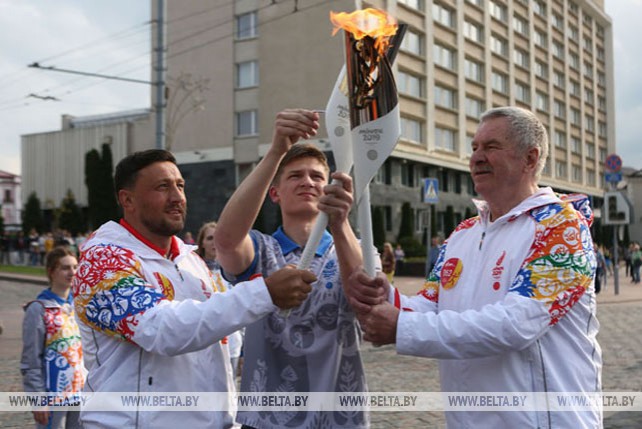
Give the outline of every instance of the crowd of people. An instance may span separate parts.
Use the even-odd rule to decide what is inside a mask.
[[[23,231],[11,232],[4,232],[0,240],[0,265],[15,265],[46,266],[46,256],[56,247],[61,246],[67,248],[77,257],[79,253],[79,248],[86,239],[88,234],[80,233],[74,236],[67,230],[61,229],[40,233],[32,228],[26,236]]]
[[[369,391],[360,352],[361,339],[377,344],[395,344],[397,353],[439,359],[441,388],[449,392],[601,392],[601,351],[596,339],[598,328],[594,281],[597,259],[590,233],[592,214],[586,196],[558,194],[537,184],[549,151],[546,129],[532,111],[506,106],[484,113],[472,142],[470,169],[476,192],[484,199],[475,201],[479,215],[463,221],[445,241],[436,236],[434,259],[421,292],[414,297],[404,296],[392,285],[395,271],[403,264],[404,252],[388,243],[377,261],[377,275],[371,278],[363,270],[363,251],[379,254],[375,248],[362,250],[347,218],[353,204],[353,183],[349,174],[331,173],[322,151],[302,141],[317,134],[320,113],[303,109],[286,109],[276,116],[272,143],[262,159],[231,196],[217,222],[205,224],[191,245],[177,236],[184,228],[186,211],[185,182],[172,154],[164,150],[137,152],[118,162],[114,184],[124,218],[104,224],[81,245],[78,263],[71,252],[55,262],[46,259],[51,287],[26,308],[23,371],[26,389],[76,389],[80,385],[90,392],[226,392],[231,396],[236,391],[235,375],[241,371],[241,392],[333,392],[356,394]],[[158,427],[234,427],[266,429],[289,427],[322,428],[368,428],[369,411],[265,410],[235,412],[234,407],[224,410],[201,410],[192,412],[88,409],[80,413],[83,428]],[[576,410],[466,410],[446,412],[447,427],[601,427],[602,411],[598,404]],[[52,378],[45,351],[49,336],[32,338],[30,332],[49,332],[44,315],[50,311],[75,321],[65,332],[70,346],[79,347],[69,370],[83,364],[88,372],[73,373],[74,386],[42,382]],[[252,229],[265,196],[280,206],[282,224],[273,235]],[[328,228],[315,251],[309,269],[296,268],[320,211],[328,214]],[[242,369],[230,344],[234,335],[244,336]],[[58,416],[33,414],[37,424],[60,422]]]

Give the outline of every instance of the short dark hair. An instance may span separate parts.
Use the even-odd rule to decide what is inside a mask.
[[[115,168],[114,182],[116,195],[122,189],[128,189],[134,186],[139,171],[148,166],[157,162],[171,162],[176,165],[176,160],[173,154],[167,150],[159,149],[152,149],[143,151],[136,152],[122,159]]]
[[[330,170],[325,154],[321,150],[311,143],[298,143],[293,145],[292,145],[281,161],[278,167],[275,175],[272,184],[278,183],[283,170],[287,165],[296,160],[304,158],[314,158],[322,164],[328,174]]]

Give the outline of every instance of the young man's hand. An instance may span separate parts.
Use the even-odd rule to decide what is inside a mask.
[[[287,109],[278,113],[274,125],[273,140],[271,150],[278,152],[281,155],[285,154],[290,148],[294,144],[301,139],[308,139],[316,135],[319,127],[319,113],[311,110],[299,109]]]
[[[299,270],[290,265],[283,268],[273,273],[264,280],[266,284],[273,302],[277,306],[282,309],[287,309],[299,306],[305,300],[312,289],[311,284],[317,280],[316,276],[312,272],[305,270]]]

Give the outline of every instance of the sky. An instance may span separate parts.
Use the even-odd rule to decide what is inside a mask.
[[[150,87],[146,84],[123,82],[30,68],[26,66],[37,62],[44,67],[50,66],[77,71],[97,73],[150,81],[150,0],[0,0],[0,53],[0,169],[16,174],[21,172],[20,149],[20,135],[59,130],[63,114],[82,116],[149,107],[150,101]],[[614,37],[616,123],[616,153],[622,157],[625,166],[642,169],[642,152],[640,142],[642,138],[642,80],[639,73],[642,68],[642,48],[639,18],[642,14],[642,0],[606,0],[606,11],[613,21]]]

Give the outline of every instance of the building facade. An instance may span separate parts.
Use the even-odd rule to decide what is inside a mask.
[[[431,209],[437,232],[449,234],[453,223],[462,219],[473,209],[470,200],[474,193],[468,170],[471,143],[481,112],[496,106],[515,105],[534,110],[549,130],[550,154],[541,183],[563,192],[581,192],[592,196],[599,207],[604,190],[603,165],[607,155],[615,152],[615,141],[612,26],[602,1],[562,0],[384,0],[355,2],[357,7],[374,7],[385,10],[409,27],[394,66],[401,107],[402,136],[395,150],[371,185],[372,204],[383,209],[388,239],[394,240],[398,231],[402,203],[411,203],[418,235],[425,226],[429,206],[421,202],[422,177],[439,178],[440,202]],[[172,150],[178,152],[184,169],[196,173],[196,165],[207,162],[228,162],[222,167],[239,181],[261,157],[271,139],[274,115],[284,107],[324,108],[344,59],[341,34],[331,37],[330,11],[354,11],[354,1],[291,0],[274,2],[266,0],[217,1],[207,8],[195,0],[168,3],[168,74],[177,76],[182,73],[209,79],[209,93],[201,111],[185,118],[176,131]],[[199,205],[207,201],[202,188],[199,184]],[[325,137],[322,133],[317,141],[322,144]],[[222,192],[217,186],[210,193]]]
[[[0,195],[2,199],[0,201],[1,215],[3,219],[5,230],[16,229],[21,223],[22,204],[21,197],[21,177],[17,175],[4,171],[0,171]]]

